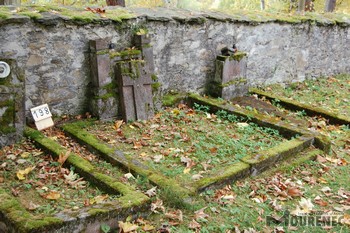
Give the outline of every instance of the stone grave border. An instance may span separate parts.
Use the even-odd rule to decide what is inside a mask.
[[[298,157],[297,154],[305,149],[315,146],[316,148],[306,155],[311,158],[315,157],[317,153],[329,152],[331,143],[328,138],[320,134],[303,129],[297,127],[282,121],[277,122],[274,118],[240,108],[227,104],[227,100],[222,103],[217,103],[220,101],[200,96],[196,94],[189,94],[185,100],[190,105],[196,103],[209,106],[213,112],[220,110],[224,110],[230,113],[244,117],[259,125],[276,129],[286,138],[291,139],[274,147],[261,151],[254,155],[250,155],[243,158],[238,162],[232,165],[224,167],[218,172],[216,176],[206,177],[192,183],[180,184],[172,178],[166,177],[158,172],[150,168],[138,160],[126,155],[121,151],[101,141],[91,134],[84,130],[79,122],[66,124],[62,126],[63,130],[72,137],[76,139],[81,143],[87,145],[88,149],[100,155],[107,161],[113,164],[129,170],[135,173],[146,177],[161,189],[170,191],[171,195],[171,199],[177,198],[186,202],[186,198],[213,187],[219,187],[229,182],[247,177],[250,175],[256,175],[266,170],[277,162],[290,158]],[[299,135],[295,140],[290,138]]]
[[[79,231],[90,232],[99,232],[101,223],[106,223],[113,228],[117,227],[118,221],[126,219],[129,215],[135,217],[141,215],[149,210],[150,200],[147,196],[120,182],[116,178],[97,172],[92,164],[86,160],[71,152],[64,166],[74,166],[78,174],[88,180],[95,186],[106,192],[116,194],[122,195],[111,202],[96,204],[90,207],[84,207],[77,211],[63,212],[58,213],[55,217],[47,217],[43,219],[35,218],[20,204],[18,200],[7,193],[2,189],[0,189],[0,215],[7,227],[9,232],[75,232]],[[31,139],[36,146],[56,157],[60,154],[66,154],[68,151],[56,142],[46,137],[40,132],[31,128],[26,128],[24,132],[25,136]]]
[[[281,105],[290,110],[299,111],[299,110],[303,110],[305,111],[307,115],[312,116],[319,115],[327,119],[328,119],[331,124],[340,124],[349,125],[350,127],[350,118],[345,115],[333,113],[319,107],[314,107],[308,104],[304,104],[297,101],[291,100],[287,98],[283,97],[277,96],[268,92],[263,91],[256,88],[251,88],[248,92],[252,94],[256,94],[259,96],[264,97],[270,100],[279,100]]]

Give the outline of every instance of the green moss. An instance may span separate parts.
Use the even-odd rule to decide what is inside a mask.
[[[29,138],[35,141],[38,145],[51,151],[54,156],[57,157],[61,154],[63,153],[63,155],[67,151],[56,142],[50,139],[45,137],[42,133],[34,129],[27,127],[26,127],[24,131],[24,135]]]
[[[3,11],[0,7],[0,20],[8,19],[11,15],[9,12]]]
[[[276,158],[276,160],[281,160],[296,154],[297,153],[310,146],[312,142],[313,138],[308,138],[310,139],[296,139],[285,142],[278,145],[272,148],[262,151],[255,155],[250,155],[243,158],[241,160],[246,163],[251,164],[256,164],[263,163],[264,161],[268,161],[271,158]]]
[[[14,126],[15,108],[15,102],[11,99],[10,99],[0,102],[0,108],[6,108],[5,112],[3,114],[0,119],[0,133],[7,134],[16,132],[16,128]]]
[[[243,178],[248,175],[250,166],[246,163],[242,162],[237,162],[230,166],[226,167],[221,170],[217,172],[217,175],[203,178],[193,184],[197,191],[201,191],[210,186],[216,183],[220,184],[220,182],[226,182],[229,180],[235,180],[239,178]]]
[[[105,49],[107,50],[101,50],[96,52],[97,55],[102,55],[109,54],[110,53],[109,49]]]
[[[111,52],[110,54],[110,58],[112,59],[116,57],[120,57],[124,59],[129,58],[134,58],[136,56],[141,54],[141,50],[133,49],[129,49],[119,52]]]
[[[105,154],[109,154],[114,153],[114,149],[104,144],[100,143],[98,139],[81,128],[78,126],[82,124],[80,123],[73,123],[69,124],[66,124],[62,126],[63,129],[69,133],[75,136],[78,140],[82,141],[87,144],[92,146],[93,147],[97,150]]]
[[[88,173],[94,170],[95,169],[93,165],[91,165],[91,163],[84,159],[74,154],[70,154],[70,155],[67,160],[67,162],[73,166],[78,167],[85,172],[89,172]]]
[[[30,17],[32,19],[37,19],[42,18],[42,15],[40,13],[29,11],[22,11],[24,12],[20,12],[17,14]]]
[[[158,79],[157,75],[153,74],[151,76],[152,81],[157,82],[158,80]]]
[[[235,53],[228,58],[231,60],[240,61],[245,57],[247,56],[247,53],[240,51],[239,51]]]
[[[2,200],[0,203],[0,212],[4,214],[6,218],[13,222],[18,232],[28,232],[50,227],[50,225],[55,224],[60,224],[64,221],[54,217],[45,217],[42,219],[38,219],[30,214],[18,201],[6,192],[6,190],[0,188],[0,199]]]
[[[123,196],[118,199],[118,201],[120,201],[121,208],[126,209],[131,208],[129,207],[139,206],[139,207],[147,203],[150,199],[146,196],[141,193],[133,193],[135,194],[131,194]],[[148,211],[148,209],[145,210]]]
[[[234,86],[247,83],[247,79],[242,77],[238,78],[234,80],[232,80],[228,82],[221,84],[219,84],[219,87],[223,88],[231,86]]]
[[[186,95],[182,93],[169,93],[165,95],[162,98],[162,105],[165,106],[173,106],[177,103],[178,103],[185,98]]]
[[[154,92],[158,91],[161,86],[161,83],[157,82],[151,84],[152,90]]]
[[[108,212],[110,211],[107,209],[91,208],[87,211],[88,214],[92,216],[96,216],[107,213]]]
[[[142,60],[136,60],[130,59],[132,60],[120,61],[119,61],[116,63],[121,71],[122,74],[129,77],[134,80],[139,78],[141,74],[140,68],[140,64],[144,63],[144,61]]]

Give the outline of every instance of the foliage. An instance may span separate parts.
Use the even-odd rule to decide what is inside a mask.
[[[146,7],[150,8],[159,7],[173,7],[194,10],[211,10],[222,11],[228,13],[238,10],[261,10],[261,0],[126,0],[125,2],[127,7]],[[105,0],[28,0],[23,0],[21,5],[28,5],[32,4],[39,5],[45,4],[54,5],[58,5],[91,7],[95,6],[102,7],[107,5]],[[294,12],[297,7],[297,0],[265,0],[265,10],[268,12]],[[350,14],[350,1],[346,0],[337,0],[335,12]],[[316,12],[324,12],[325,4],[325,0],[312,0]]]

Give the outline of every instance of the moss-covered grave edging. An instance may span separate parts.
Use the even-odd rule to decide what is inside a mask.
[[[317,148],[324,151],[325,153],[329,153],[331,149],[331,143],[329,138],[323,135],[316,132],[312,132],[306,129],[300,128],[291,124],[264,114],[258,112],[245,109],[235,105],[235,106],[224,100],[220,100],[207,97],[203,97],[197,94],[192,93],[188,95],[186,100],[189,105],[193,105],[195,103],[203,105],[209,106],[211,111],[215,112],[219,110],[224,110],[232,114],[243,117],[261,126],[270,128],[278,130],[280,134],[287,138],[291,138],[297,136],[312,137],[314,139],[312,144]]]
[[[80,143],[86,145],[89,150],[100,155],[104,160],[129,172],[140,175],[147,178],[151,182],[156,185],[163,190],[165,194],[170,194],[164,198],[168,198],[174,202],[175,198],[178,204],[182,204],[186,205],[189,199],[190,195],[194,193],[194,190],[190,187],[184,187],[176,182],[174,179],[168,178],[156,171],[148,167],[138,160],[126,155],[121,151],[106,144],[98,139],[93,135],[83,129],[83,125],[87,123],[84,122],[77,122],[73,123],[65,124],[61,126],[64,131],[70,136],[76,139]]]
[[[297,154],[313,145],[328,152],[330,148],[330,141],[322,135],[314,134],[308,131],[299,130],[298,128],[283,122],[276,125],[276,122],[271,119],[261,119],[252,115],[257,113],[249,111],[234,111],[227,106],[214,103],[216,100],[206,98],[193,94],[189,94],[187,98],[188,103],[194,102],[213,107],[212,110],[217,110],[221,109],[234,114],[242,116],[262,126],[273,128],[279,130],[282,135],[287,138],[291,138],[299,135],[299,137],[278,145],[269,149],[261,151],[257,154],[247,156],[230,166],[225,166],[214,175],[209,177],[206,177],[190,183],[182,184],[164,176],[158,172],[151,169],[141,162],[124,154],[123,152],[104,143],[88,132],[83,129],[87,122],[78,122],[67,124],[62,126],[63,130],[71,136],[77,139],[78,141],[87,145],[89,149],[100,154],[104,159],[113,164],[124,168],[138,174],[146,177],[152,182],[157,185],[162,189],[170,190],[174,196],[185,197],[205,190],[210,187],[222,186],[223,184],[244,178],[250,175],[256,175],[266,170],[276,163],[289,158],[295,158]]]
[[[303,110],[310,116],[320,115],[321,116],[329,120],[330,123],[335,124],[340,124],[349,125],[350,127],[350,118],[347,116],[330,112],[319,107],[314,107],[310,105],[301,103],[297,101],[293,101],[293,100],[278,96],[272,94],[258,89],[256,88],[252,88],[248,91],[252,94],[256,94],[259,96],[264,97],[270,100],[279,100],[279,104],[280,104],[286,108],[291,110],[298,111]]]
[[[120,182],[115,178],[97,172],[94,166],[86,160],[71,152],[64,165],[67,166],[74,166],[79,174],[87,179],[97,187],[109,193],[121,195],[111,202],[102,203],[72,211],[63,211],[53,216],[40,219],[34,216],[29,212],[13,197],[0,188],[0,192],[0,208],[0,219],[6,224],[8,232],[79,232],[87,230],[87,232],[99,232],[101,222],[107,223],[115,229],[119,220],[123,220],[129,216],[136,217],[149,210],[149,198],[145,195],[131,187]],[[47,151],[55,157],[63,153],[66,154],[67,150],[54,141],[46,137],[40,132],[31,128],[26,128],[24,132],[26,137],[30,138],[37,146]]]

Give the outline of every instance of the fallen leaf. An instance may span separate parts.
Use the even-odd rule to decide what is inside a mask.
[[[161,199],[157,199],[156,201],[151,203],[151,211],[155,213],[159,213],[159,211],[164,212],[165,210],[164,206],[163,205],[163,201]]]
[[[27,168],[23,170],[19,170],[16,174],[18,179],[21,180],[25,180],[26,177],[25,176],[29,174],[35,167],[27,167]]]
[[[60,193],[56,191],[53,190],[48,193],[49,194],[44,195],[44,198],[51,200],[56,200],[60,198]]]
[[[210,148],[209,151],[213,154],[217,153],[218,149],[217,147],[212,147],[214,148]]]
[[[196,181],[201,179],[202,178],[204,177],[200,174],[196,174],[192,176],[191,179]]]
[[[331,187],[326,186],[324,187],[320,190],[324,193],[328,193],[332,191],[330,188]]]
[[[197,229],[201,228],[201,226],[198,222],[193,219],[188,225],[189,228],[192,229]]]
[[[175,220],[181,222],[183,222],[183,214],[181,210],[176,210],[174,211],[167,212],[165,213],[165,217],[167,217],[169,219]]]
[[[148,224],[144,224],[146,225],[142,226],[142,230],[147,232],[148,231],[152,231],[156,228],[153,226]]]
[[[22,156],[20,157],[24,159],[29,157],[30,155],[30,153],[28,152],[24,152],[19,156]]]
[[[301,198],[300,202],[299,203],[300,207],[301,207],[303,212],[306,213],[310,213],[314,206],[311,201],[310,199]]]
[[[297,197],[302,196],[302,193],[300,189],[293,187],[294,188],[289,188],[287,192],[288,195],[292,197]]]
[[[163,155],[157,155],[153,156],[153,161],[156,163],[160,163],[161,159],[163,159]]]
[[[64,153],[59,154],[59,157],[57,161],[58,162],[61,164],[61,167],[70,155],[70,151],[67,151],[64,155]]]
[[[98,204],[102,203],[109,197],[106,193],[106,195],[99,195],[89,200],[90,204],[96,204],[94,203]]]
[[[320,163],[324,163],[328,161],[322,156],[318,155],[317,154],[316,161]]]
[[[128,179],[136,179],[133,175],[132,173],[126,173],[125,175],[124,173],[124,177]]]
[[[183,171],[184,174],[188,174],[191,170],[191,168],[185,168]]]
[[[242,122],[238,122],[237,125],[239,127],[247,127],[250,125],[248,123]]]
[[[130,223],[131,222],[126,222],[118,221],[119,227],[122,231],[124,233],[133,232],[131,231],[136,231],[139,227],[138,225]]]
[[[34,210],[38,208],[39,206],[40,208],[40,205],[35,204],[31,201],[25,206],[26,208],[26,209],[30,210]]]
[[[195,214],[195,218],[196,220],[201,219],[205,219],[210,216],[203,211],[208,207],[203,207],[205,208],[202,208],[194,212]]]
[[[157,187],[156,186],[146,191],[146,195],[149,197],[155,196],[156,195],[156,191]]]
[[[18,189],[12,188],[11,187],[11,192],[14,197],[15,195],[15,197],[19,195],[20,191]]]
[[[344,214],[343,218],[340,220],[340,224],[341,222],[342,224],[350,226],[350,214]]]

